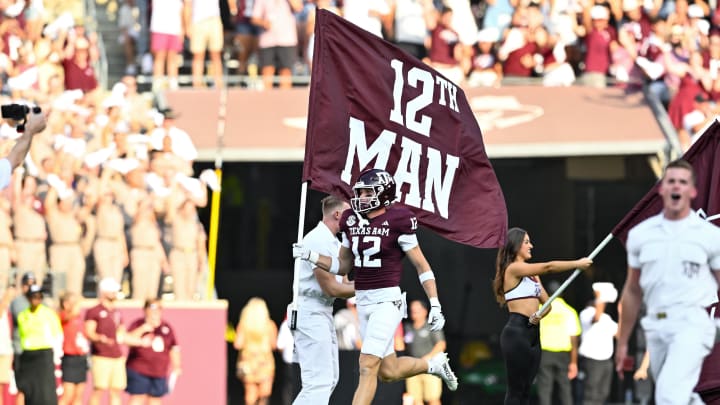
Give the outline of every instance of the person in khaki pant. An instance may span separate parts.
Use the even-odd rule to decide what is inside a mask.
[[[36,197],[37,183],[35,178],[28,175],[23,178],[19,175],[19,171],[16,171],[14,195],[12,213],[16,267],[24,272],[29,271],[36,275],[38,284],[42,284],[47,270],[47,261],[46,246],[47,234],[45,218],[39,210],[42,208],[42,202]]]
[[[98,200],[96,211],[96,227],[97,237],[95,240],[93,248],[93,254],[96,267],[96,274],[101,278],[111,277],[120,283],[122,282],[123,271],[129,262],[128,251],[124,229],[124,219],[123,214],[120,208],[115,202],[114,194],[110,190],[105,190]]]
[[[122,346],[127,339],[126,330],[121,313],[116,306],[117,295],[120,290],[120,284],[111,278],[104,278],[98,284],[98,304],[94,307],[88,309],[85,315],[84,329],[85,335],[90,342],[91,356],[91,372],[93,383],[93,389],[89,404],[98,405],[108,396],[110,405],[121,405],[121,393],[125,389],[127,380],[125,365],[125,359]]]
[[[198,245],[201,241],[200,232],[200,224],[197,219],[196,206],[190,199],[186,199],[178,206],[169,207],[165,220],[171,227],[171,246],[169,260],[171,272],[173,277],[175,298],[179,300],[192,299],[196,289],[198,274],[201,269],[201,257],[198,252]],[[171,199],[168,203],[173,204]]]
[[[132,274],[132,296],[136,299],[146,299],[157,298],[159,289],[161,273],[169,273],[169,264],[161,242],[161,237],[152,202],[147,200],[139,203],[133,224],[130,231],[131,239],[130,259]]]
[[[51,186],[47,194],[45,202],[46,215],[50,237],[52,242],[50,246],[50,264],[54,274],[66,276],[65,290],[82,295],[83,289],[83,280],[85,272],[85,255],[81,243],[85,234],[83,227],[88,217],[88,212],[82,212],[74,206],[74,192],[67,192],[62,198],[58,198],[58,191]]]

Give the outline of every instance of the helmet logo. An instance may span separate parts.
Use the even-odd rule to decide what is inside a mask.
[[[365,172],[361,173],[353,187],[355,198],[350,199],[351,205],[355,212],[360,214],[384,207],[388,206],[396,199],[396,185],[392,176],[386,171],[379,169],[372,169]]]

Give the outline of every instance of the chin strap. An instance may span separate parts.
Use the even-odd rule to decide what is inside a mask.
[[[364,227],[369,225],[369,221],[361,214],[358,211],[354,210],[353,210],[355,213],[358,219],[358,225],[360,228],[364,228]]]

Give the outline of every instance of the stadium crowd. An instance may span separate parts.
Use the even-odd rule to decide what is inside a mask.
[[[565,86],[576,84],[599,87],[617,86],[625,90],[632,101],[642,98],[640,91],[645,87],[665,106],[685,148],[691,143],[691,137],[715,112],[719,86],[717,70],[720,62],[720,13],[706,1],[664,0],[497,0],[493,1],[441,0],[298,0],[277,2],[265,0],[220,1],[207,10],[197,6],[198,2],[186,1],[184,10],[179,4],[173,13],[162,13],[164,25],[172,16],[174,29],[158,28],[161,24],[149,0],[126,0],[126,8],[138,7],[140,12],[123,12],[124,16],[140,16],[134,20],[123,17],[121,26],[127,28],[128,49],[138,50],[127,54],[128,72],[135,73],[145,60],[143,73],[152,73],[155,88],[177,88],[178,62],[184,36],[188,38],[188,54],[192,60],[192,86],[203,87],[201,55],[209,49],[210,73],[213,83],[222,83],[220,49],[230,50],[239,74],[254,78],[259,71],[262,81],[246,81],[251,88],[291,87],[293,76],[307,75],[311,68],[315,7],[325,8],[396,44],[453,80],[466,86],[497,86],[510,82],[528,83],[528,78],[535,78],[547,86]],[[173,49],[166,48],[166,35],[175,36]],[[224,22],[225,38],[219,33]],[[210,24],[216,34],[208,34]]]

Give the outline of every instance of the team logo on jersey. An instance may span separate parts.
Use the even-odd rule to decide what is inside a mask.
[[[356,222],[356,218],[354,215],[350,215],[347,219],[346,222],[347,226],[351,227],[355,225],[357,221]]]
[[[683,261],[683,271],[686,277],[692,279],[697,277],[699,273],[700,267],[700,263],[693,262],[689,261]]]

